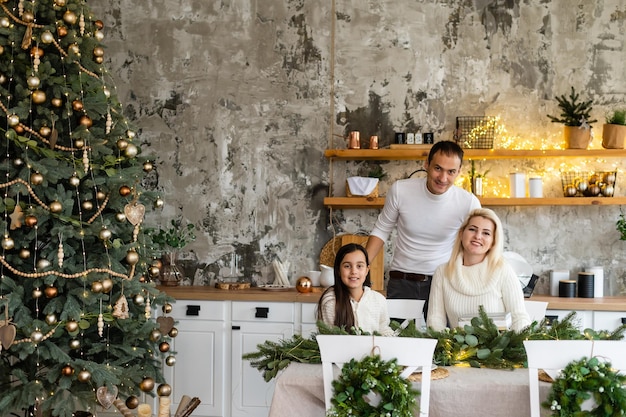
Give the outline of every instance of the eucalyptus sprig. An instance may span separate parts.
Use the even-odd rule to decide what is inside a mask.
[[[195,225],[191,223],[183,224],[183,218],[171,219],[171,227],[167,229],[156,229],[152,228],[146,230],[146,234],[149,236],[153,243],[159,247],[163,251],[167,251],[171,249],[181,249],[183,248],[196,239],[195,230]]]

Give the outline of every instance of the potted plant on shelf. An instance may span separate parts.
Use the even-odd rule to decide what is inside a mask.
[[[606,117],[606,122],[603,126],[602,141],[602,146],[607,149],[624,149],[624,141],[626,137],[626,109],[620,109],[610,112]]]
[[[170,220],[171,227],[167,229],[157,228],[147,229],[146,233],[156,247],[156,249],[161,255],[162,260],[159,266],[159,278],[161,285],[170,286],[174,286],[178,285],[183,277],[183,275],[177,264],[179,251],[196,239],[194,224],[188,223],[184,226],[182,218]]]
[[[548,116],[552,122],[564,124],[564,138],[568,149],[586,149],[591,141],[591,124],[598,121],[591,118],[590,113],[592,109],[592,100],[584,101],[579,101],[579,93],[576,92],[574,87],[572,87],[569,96],[563,95],[555,97],[562,112],[558,117],[549,115]]]

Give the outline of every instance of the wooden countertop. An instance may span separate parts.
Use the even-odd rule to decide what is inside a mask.
[[[317,287],[311,293],[299,293],[295,288],[286,290],[267,290],[255,288],[244,290],[222,290],[209,286],[186,286],[166,287],[162,286],[158,288],[176,299],[185,300],[206,300],[221,301],[225,300],[236,301],[266,301],[289,302],[317,303],[324,289]],[[615,296],[599,298],[570,298],[554,297],[546,295],[533,295],[529,300],[549,302],[548,309],[559,310],[611,311],[619,311],[626,312],[626,296]]]

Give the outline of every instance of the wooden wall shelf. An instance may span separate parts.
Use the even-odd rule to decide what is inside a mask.
[[[620,205],[626,205],[626,197],[560,197],[558,198],[480,198],[481,205],[485,207],[504,206],[597,206]],[[371,198],[365,197],[326,197],[324,200],[324,206],[335,209],[379,209],[383,207],[385,199],[384,197]]]
[[[578,157],[582,158],[593,157],[604,157],[608,158],[621,157],[626,157],[626,149],[590,149],[586,150],[580,149],[546,150],[519,150],[497,149],[464,149],[464,159],[522,159],[555,157]],[[325,151],[325,157],[330,159],[345,160],[419,160],[427,158],[429,149],[382,149],[375,150],[365,149],[329,149]]]

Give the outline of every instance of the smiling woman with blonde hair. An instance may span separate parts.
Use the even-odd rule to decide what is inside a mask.
[[[471,212],[457,234],[450,259],[447,263],[439,266],[434,274],[429,301],[427,325],[436,330],[442,330],[447,327],[458,327],[459,317],[467,315],[477,315],[481,304],[487,313],[511,312],[512,318],[512,329],[518,331],[531,324],[525,308],[522,288],[515,272],[503,257],[503,244],[504,236],[500,219],[491,209],[481,208]]]

